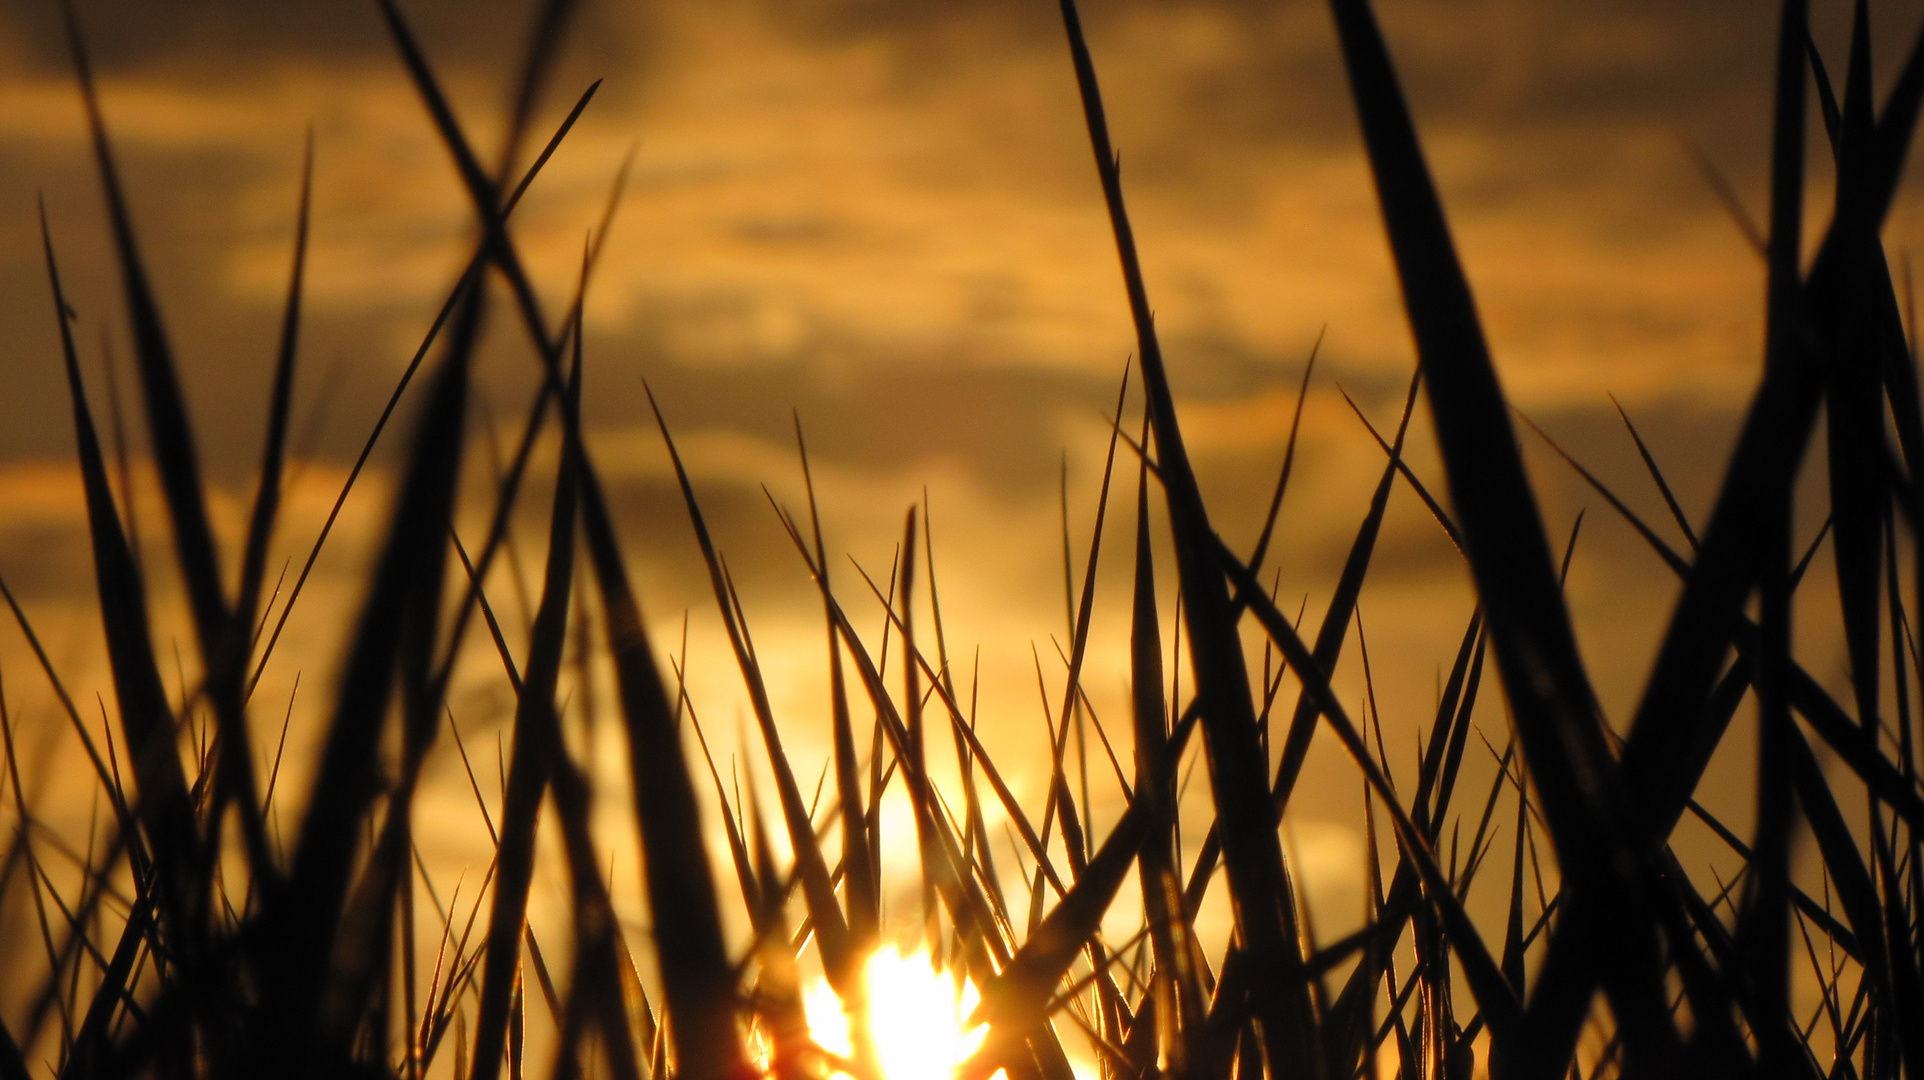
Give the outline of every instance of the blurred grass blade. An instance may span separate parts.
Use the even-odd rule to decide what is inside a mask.
[[[308,1040],[305,1026],[315,1019],[365,815],[382,784],[379,746],[409,627],[415,621],[433,622],[437,611],[415,607],[420,582],[433,582],[436,596],[455,492],[471,359],[482,315],[482,295],[472,291],[461,307],[420,423],[387,538],[375,570],[337,692],[334,716],[327,730],[289,884],[278,910],[270,915],[259,946],[268,1015],[255,1033],[256,1061],[267,1061]]]
[[[514,722],[513,749],[502,813],[501,836],[496,855],[497,872],[476,1016],[472,1080],[494,1080],[499,1074],[508,1027],[511,988],[517,984],[520,940],[534,868],[535,833],[542,795],[554,770],[547,741],[539,738],[535,729],[544,721],[536,713],[551,714],[561,666],[574,573],[575,521],[577,514],[576,472],[571,452],[564,446],[558,471],[549,532],[549,549],[542,596],[535,619]],[[572,393],[579,395],[579,349]]]
[[[468,292],[479,284],[490,246],[485,237],[453,288],[449,292],[389,396],[336,497],[271,632],[249,678],[247,693],[251,696],[342,509],[407,387],[444,327]],[[499,214],[504,223],[522,196],[585,109],[600,83],[596,83],[585,92],[527,171]],[[597,253],[614,208],[611,200],[595,245]],[[547,400],[544,393],[535,415],[542,416]],[[617,179],[616,194],[622,189],[622,178]],[[626,165],[620,177],[625,178]]]
[[[692,1080],[741,1080],[750,1072],[735,1025],[736,989],[724,946],[698,809],[677,731],[605,500],[584,446],[576,413],[563,408],[565,434],[579,459],[584,528],[602,597],[603,614],[627,728],[636,811],[645,853],[645,883],[666,990],[668,1023],[680,1073]],[[507,278],[526,329],[536,345],[550,387],[560,385],[558,342],[551,336],[517,256],[502,228],[494,187],[481,172],[415,40],[392,0],[381,0],[382,11],[409,70],[453,157],[488,236],[489,256]]]
[[[96,94],[91,67],[71,0],[63,0],[62,10],[89,124],[92,147],[106,200],[135,344],[151,442],[175,533],[177,553],[203,655],[211,661],[227,631],[228,611],[221,591],[219,561],[212,532],[207,521],[199,467],[172,354],[138,248]]]
[[[1882,524],[1891,477],[1887,475],[1880,347],[1885,342],[1881,320],[1852,318],[1836,323],[1826,370],[1825,404],[1833,551],[1851,679],[1860,719],[1869,727],[1878,715],[1880,650],[1879,613]],[[1871,102],[1868,7],[1860,0],[1855,6],[1843,109],[1838,200],[1848,199],[1854,176],[1862,174],[1865,149],[1875,137]],[[1866,267],[1864,292],[1875,294],[1875,268]],[[1793,230],[1789,244],[1798,241],[1794,222],[1782,224]],[[1796,267],[1789,268],[1794,288]]]
[[[43,209],[41,219],[43,245],[73,411],[79,464],[86,496],[90,535],[103,630],[123,727],[134,767],[137,794],[132,808],[147,833],[160,872],[161,908],[183,963],[193,969],[201,947],[206,897],[197,830],[183,772],[174,749],[176,722],[154,660],[144,585],[119,520],[80,373],[65,301]]]
[[[4,1024],[0,1024],[0,1080],[29,1080],[30,1075],[21,1051],[13,1036],[6,1028]]]
[[[314,151],[312,128],[306,138],[291,275],[284,307],[259,478],[247,532],[230,630],[209,670],[210,693],[222,726],[223,747],[216,765],[219,770],[213,817],[218,822],[221,809],[231,800],[238,809],[243,837],[254,873],[262,879],[260,891],[269,893],[278,886],[278,875],[269,850],[253,766],[252,738],[245,717],[246,692],[243,683],[248,668],[268,549],[281,500],[289,410],[292,401],[310,218]]]
[[[1920,992],[1917,960],[1908,942],[1890,942],[1885,934],[1884,916],[1876,888],[1808,744],[1793,729],[1786,743],[1798,797],[1858,943],[1869,979],[1896,1026],[1907,1073],[1917,1073],[1924,1068],[1924,1016],[1918,1013],[1924,997]]]
[[[614,917],[606,886],[597,863],[589,823],[591,795],[585,778],[569,758],[554,709],[532,712],[532,732],[548,765],[572,884],[574,926],[576,930],[574,990],[565,1009],[559,1005],[542,953],[530,928],[524,924],[523,933],[552,1016],[564,1026],[557,1050],[562,1064],[573,1064],[582,1008],[594,1009],[617,1080],[642,1080],[628,1007],[631,1002],[644,1044],[654,1038],[654,1019]],[[523,682],[484,595],[476,594],[508,679],[519,698]],[[576,1007],[583,993],[591,1000],[588,1006]],[[472,579],[475,567],[466,565]],[[456,550],[466,558],[457,541]]]
[[[646,888],[665,987],[668,1025],[677,1055],[678,1074],[693,1080],[744,1080],[750,1073],[735,1027],[736,990],[721,931],[713,881],[702,837],[701,817],[687,772],[683,749],[607,508],[584,455],[582,459],[584,526],[602,597],[603,614],[627,728],[636,812],[643,843]]]

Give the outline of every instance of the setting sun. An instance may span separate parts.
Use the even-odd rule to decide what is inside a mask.
[[[888,947],[871,954],[865,967],[869,1023],[881,1080],[948,1080],[985,1038],[987,1027],[966,1028],[967,1018],[980,1000],[974,983],[938,969],[924,950],[906,955]],[[848,1018],[842,1003],[825,979],[818,978],[805,990],[804,1009],[811,1036],[822,1049],[846,1058],[853,1054]]]

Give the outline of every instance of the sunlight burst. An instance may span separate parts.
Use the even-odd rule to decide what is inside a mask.
[[[869,1027],[882,1080],[951,1080],[955,1071],[981,1043],[987,1032],[987,1026],[965,1027],[981,996],[972,982],[941,971],[924,950],[907,955],[885,947],[870,956],[865,966]],[[842,1002],[824,979],[816,979],[804,993],[804,1009],[811,1036],[825,1050],[847,1058],[853,1054],[849,1023]]]

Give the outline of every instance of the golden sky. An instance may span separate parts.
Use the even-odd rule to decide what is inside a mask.
[[[1073,543],[1087,545],[1114,388],[1134,343],[1054,4],[1044,0],[588,2],[536,126],[544,134],[592,79],[607,81],[516,217],[514,231],[552,313],[566,301],[586,233],[631,147],[634,169],[587,305],[588,421],[664,649],[690,615],[697,703],[731,747],[739,696],[640,381],[655,386],[738,577],[808,784],[825,750],[818,611],[759,488],[799,501],[790,410],[807,426],[832,545],[884,576],[907,508],[927,490],[952,656],[982,652],[984,730],[1016,762],[1041,760],[1033,656],[1059,691],[1063,632],[1058,475],[1067,460]],[[1691,157],[1701,154],[1761,218],[1775,6],[1757,1],[1403,0],[1379,4],[1510,397],[1650,514],[1663,514],[1607,395],[1636,416],[1691,513],[1703,514],[1760,357],[1762,266]],[[345,468],[472,243],[466,199],[370,5],[326,0],[85,0],[80,7],[143,244],[176,346],[221,519],[237,525],[251,490],[307,126],[316,139],[314,230],[297,420],[302,461],[273,562],[305,552]],[[1278,547],[1284,599],[1318,617],[1382,461],[1338,392],[1346,389],[1378,425],[1392,424],[1413,360],[1325,9],[1307,0],[1089,0],[1084,7],[1182,418],[1220,531],[1239,549],[1253,542],[1311,344],[1325,335]],[[8,358],[0,401],[0,571],[33,610],[75,685],[103,689],[66,395],[38,246],[35,192],[44,192],[99,410],[105,407],[101,338],[128,356],[77,96],[51,3],[0,14],[0,337]],[[1462,565],[1408,491],[1399,489],[1363,607],[1386,734],[1410,748],[1470,610]],[[1630,533],[1531,442],[1548,530],[1560,544],[1579,508],[1591,509],[1568,589],[1599,692],[1614,720],[1632,706],[1673,585]],[[480,146],[496,142],[526,5],[418,0],[406,6]],[[262,693],[282,709],[296,669],[318,700],[360,592],[354,572],[386,511],[388,453],[359,491]],[[1360,880],[1354,774],[1322,750],[1295,836],[1336,903],[1352,906]],[[481,369],[486,405],[508,434],[523,411],[534,365],[503,316]],[[1088,681],[1095,700],[1121,711],[1128,592],[1105,578]],[[9,700],[51,746],[61,729],[16,633],[0,629]],[[452,701],[458,721],[492,743],[507,690],[482,666]],[[1894,262],[1924,234],[1913,184],[1886,232]],[[1840,70],[1847,4],[1821,3],[1816,39]],[[1802,659],[1823,678],[1840,664],[1819,614]],[[150,484],[138,498],[151,560],[164,555],[160,505]],[[1908,47],[1914,15],[1880,2],[1885,45]],[[843,601],[880,627],[853,568],[842,563]],[[1826,218],[1827,167],[1811,167],[1813,228]],[[1421,422],[1411,457],[1442,483]],[[1492,692],[1479,719],[1499,746],[1504,722]],[[504,579],[493,587],[512,634],[521,622]],[[531,517],[521,558],[536,567],[542,526]],[[447,794],[449,813],[471,814],[464,783]],[[1354,647],[1340,682],[1361,700]],[[1127,559],[1129,531],[1116,527],[1109,555]],[[1808,607],[1823,609],[1822,561]]]

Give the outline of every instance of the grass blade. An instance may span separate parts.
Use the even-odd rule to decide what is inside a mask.
[[[1136,855],[1148,822],[1139,804],[1132,802],[1075,885],[1019,950],[999,976],[984,989],[982,1000],[969,1022],[990,1024],[990,1033],[982,1048],[958,1070],[959,1080],[982,1080],[1006,1064],[1006,1060],[1046,1019],[1043,1008],[1073,960],[1090,941]]]
[[[273,1061],[290,1046],[306,1046],[319,1003],[363,820],[380,785],[378,743],[406,643],[415,622],[433,622],[437,608],[418,606],[425,591],[437,597],[454,495],[471,357],[483,309],[480,294],[470,292],[459,313],[423,416],[391,525],[344,669],[285,898],[269,918],[260,947],[262,971],[267,978],[267,1016],[254,1036],[256,1061]],[[391,836],[385,846],[390,858],[400,838]]]
[[[870,857],[871,844],[863,811],[863,801],[840,641],[832,616],[825,610],[830,681],[831,715],[837,789],[843,826],[844,886],[848,913],[849,947],[854,953],[864,953],[875,939],[879,930],[878,881]],[[826,553],[809,459],[798,414],[795,419],[797,443],[808,498],[815,553],[814,564],[819,568],[827,591]],[[859,980],[851,980],[851,989],[860,991]],[[855,1015],[866,1015],[856,1008]]]
[[[746,640],[746,627],[738,620],[732,594],[690,480],[651,388],[644,386],[659,429],[670,456],[704,563],[772,767],[780,806],[808,909],[832,985],[840,992],[850,989],[858,976],[859,957],[849,948],[849,931],[836,900],[826,864],[782,743],[760,666]]]
[[[1293,669],[1317,698],[1320,710],[1390,813],[1406,857],[1415,865],[1454,942],[1455,949],[1495,1041],[1513,1038],[1523,1020],[1521,1008],[1454,893],[1412,818],[1401,806],[1385,772],[1377,764],[1320,667],[1315,664],[1313,654],[1248,573],[1226,549],[1218,555],[1242,597]]]
[[[105,464],[83,386],[64,297],[43,210],[41,218],[43,245],[73,409],[78,456],[87,501],[90,535],[102,621],[123,729],[135,765],[136,797],[133,814],[143,825],[160,871],[161,911],[190,971],[201,948],[206,895],[197,832],[185,778],[174,750],[176,723],[154,660],[144,585],[121,525],[107,480]]]
[[[1892,1012],[1899,1032],[1907,1073],[1924,1067],[1924,1018],[1915,1014],[1921,997],[1917,988],[1919,977],[1915,956],[1905,943],[1888,941],[1876,888],[1808,744],[1794,731],[1786,742],[1798,798],[1836,888],[1875,992]],[[1901,994],[1897,989],[1900,982],[1907,984]]]
[[[1280,841],[1271,823],[1269,788],[1234,614],[1217,565],[1214,537],[1183,441],[1122,192],[1119,161],[1112,148],[1098,82],[1074,0],[1061,0],[1061,9],[1091,143],[1124,278],[1176,550],[1179,581],[1186,610],[1213,790],[1221,819],[1235,925],[1252,960],[1252,1002],[1262,1030],[1269,1067],[1285,1080],[1322,1074],[1316,1023],[1295,926],[1295,903],[1285,879]]]
[[[1613,760],[1604,741],[1595,699],[1577,651],[1537,507],[1524,473],[1474,304],[1380,32],[1365,0],[1332,0],[1333,9],[1408,315],[1425,375],[1437,434],[1469,559],[1525,755],[1538,779],[1562,864],[1574,882],[1593,872],[1588,889],[1608,889],[1616,852],[1625,850]],[[1571,1022],[1562,1029],[1542,1032],[1543,1062],[1566,1060],[1577,1026]],[[1492,1051],[1506,1053],[1500,1034]]]
[[[584,525],[602,599],[603,613],[627,729],[636,811],[646,855],[644,882],[656,929],[655,937],[666,989],[668,1024],[682,1075],[705,1080],[741,1080],[751,1074],[735,1030],[736,994],[732,970],[724,948],[713,881],[702,837],[701,817],[687,772],[682,745],[605,503],[584,456],[582,460]]]
[[[106,199],[135,345],[151,440],[174,530],[178,555],[203,653],[211,661],[227,631],[228,611],[221,591],[218,554],[205,511],[199,467],[173,357],[139,251],[96,94],[91,67],[71,0],[65,0],[62,10],[89,123],[92,146]]]
[[[311,549],[249,678],[248,695],[256,686],[340,512],[413,377],[464,298],[478,283],[490,249],[484,240],[445,299],[391,393],[347,476]],[[509,200],[502,206],[501,217],[504,223],[521,197],[571,129],[594,95],[598,82],[584,94],[522,178]],[[596,242],[597,253],[613,210],[612,200]],[[620,192],[627,169],[626,162],[615,188]]]
[[[475,1027],[472,1080],[494,1080],[499,1075],[508,1028],[512,988],[518,984],[519,946],[534,865],[535,830],[542,795],[554,770],[547,744],[533,730],[542,722],[535,713],[553,714],[555,690],[561,667],[573,578],[577,497],[573,456],[564,446],[553,503],[543,592],[534,622],[515,719],[514,742],[496,857],[497,872]],[[579,394],[579,349],[573,392]]]

